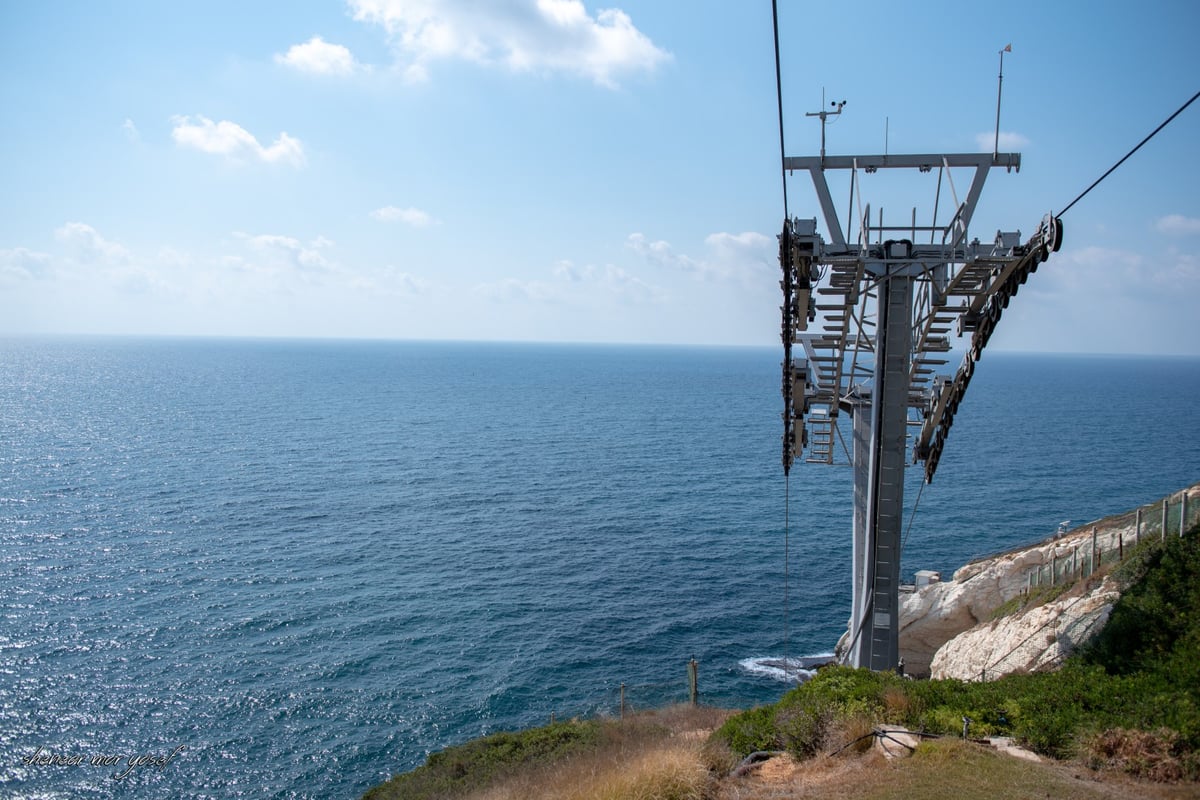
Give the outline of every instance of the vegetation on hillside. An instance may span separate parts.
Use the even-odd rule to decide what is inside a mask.
[[[715,734],[735,758],[757,750],[785,749],[800,759],[841,746],[875,725],[893,724],[932,734],[961,737],[965,717],[970,720],[971,736],[1008,735],[1039,753],[1057,758],[1077,756],[1093,766],[1109,766],[1159,780],[1200,779],[1200,538],[1195,527],[1187,537],[1145,543],[1121,569],[1119,578],[1128,586],[1098,640],[1054,672],[1006,676],[990,683],[949,680],[909,681],[895,675],[831,666],[775,703],[731,717]]]
[[[362,800],[433,800],[437,798],[485,798],[489,800],[538,800],[542,798],[571,798],[575,800],[624,800],[631,797],[659,800],[703,800],[714,775],[698,754],[707,735],[729,712],[703,707],[680,706],[637,715],[625,720],[598,720],[561,722],[520,732],[495,734],[431,755],[424,766],[391,779],[367,792]]]

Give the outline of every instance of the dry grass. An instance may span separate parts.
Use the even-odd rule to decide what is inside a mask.
[[[1187,779],[1197,772],[1196,756],[1189,754],[1180,758],[1177,745],[1179,738],[1177,733],[1168,729],[1151,732],[1122,729],[1109,729],[1089,739],[1083,744],[1084,760],[1092,768],[1120,771],[1153,781],[1176,782]]]
[[[573,758],[552,769],[536,770],[470,796],[473,800],[618,800],[705,800],[711,781],[710,773],[700,758],[699,743],[681,742],[650,747],[639,753],[619,754],[611,752],[601,752]]]
[[[711,756],[705,748],[710,733],[729,714],[721,710],[680,706],[637,715],[607,726],[603,742],[594,749],[554,763],[533,768],[467,796],[471,800],[642,800],[708,800],[715,779],[709,767]]]

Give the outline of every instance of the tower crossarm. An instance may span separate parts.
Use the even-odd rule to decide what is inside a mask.
[[[912,281],[910,334],[903,374],[908,386],[891,397],[903,399],[920,430],[912,437],[914,462],[925,461],[925,478],[932,481],[948,432],[977,362],[1007,303],[1027,278],[1061,241],[1061,222],[1048,214],[1030,240],[1022,242],[1020,232],[998,232],[991,244],[967,239],[967,229],[990,168],[1020,169],[1020,154],[974,154],[842,156],[785,158],[786,169],[807,171],[814,184],[830,241],[817,232],[817,219],[789,219],[780,238],[785,300],[782,335],[785,343],[783,378],[785,409],[784,463],[789,468],[794,457],[809,446],[808,461],[834,463],[834,431],[841,411],[870,396],[881,340],[873,309],[877,286],[899,278]],[[852,243],[837,214],[827,179],[828,170],[851,170],[851,194],[857,186],[854,175],[886,169],[949,170],[963,168],[972,170],[969,189],[961,203],[949,178],[956,210],[948,223],[917,226],[915,208],[911,224],[899,225],[871,224],[871,206],[859,207],[859,228]],[[970,336],[969,350],[954,376],[939,375],[952,348],[951,337]],[[929,243],[914,241],[923,234]]]
[[[830,240],[830,251],[835,252],[847,252],[852,248],[847,231],[842,227],[826,177],[827,170],[848,170],[874,173],[881,169],[917,169],[922,172],[929,172],[936,168],[949,172],[953,168],[974,168],[974,172],[966,200],[960,204],[952,221],[944,231],[956,246],[964,239],[989,170],[994,167],[1020,171],[1020,153],[967,153],[962,154],[918,154],[843,156],[787,157],[783,158],[783,167],[790,174],[798,170],[808,172],[813,182]]]
[[[931,481],[937,469],[949,430],[974,373],[974,368],[1011,299],[1039,265],[1060,248],[1063,230],[1061,220],[1053,215],[1046,215],[1029,241],[1009,258],[996,263],[992,268],[992,278],[984,289],[975,294],[960,317],[961,332],[971,331],[970,344],[958,369],[952,378],[939,379],[927,395],[921,429],[913,446],[913,461],[925,461],[925,481]]]

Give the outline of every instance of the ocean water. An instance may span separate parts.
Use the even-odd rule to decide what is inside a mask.
[[[0,347],[0,796],[34,798],[350,798],[437,750],[479,735],[570,716],[618,713],[621,684],[631,708],[685,700],[687,660],[697,659],[703,702],[739,706],[773,700],[787,688],[769,659],[828,652],[849,616],[850,476],[848,468],[799,464],[788,482],[786,566],[777,350],[503,344],[109,339],[9,339]],[[1200,479],[1200,359],[1023,356],[988,354],[979,365],[933,484],[923,488],[912,470],[904,568],[951,571],[969,558],[1046,537],[1067,518],[1078,524],[1145,503]]]

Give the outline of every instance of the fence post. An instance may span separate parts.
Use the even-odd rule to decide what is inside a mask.
[[[1123,562],[1123,530],[1118,530],[1118,562]]]
[[[626,687],[625,683],[620,683],[620,719],[624,720],[626,705]]]
[[[1181,507],[1180,537],[1184,536],[1186,524],[1188,497],[1188,492],[1185,488],[1181,494],[1180,509]]]
[[[1097,527],[1093,525],[1092,532],[1092,543],[1091,566],[1089,571],[1089,575],[1097,571],[1098,563],[1098,550]]]
[[[1140,544],[1140,536],[1142,524],[1142,509],[1138,508],[1136,512],[1135,539],[1135,546]]]
[[[689,688],[689,695],[691,704],[696,705],[698,701],[698,663],[693,657],[688,664]]]
[[[1162,515],[1161,536],[1161,540],[1164,541],[1167,533],[1168,521],[1168,498],[1164,498],[1162,502]]]

